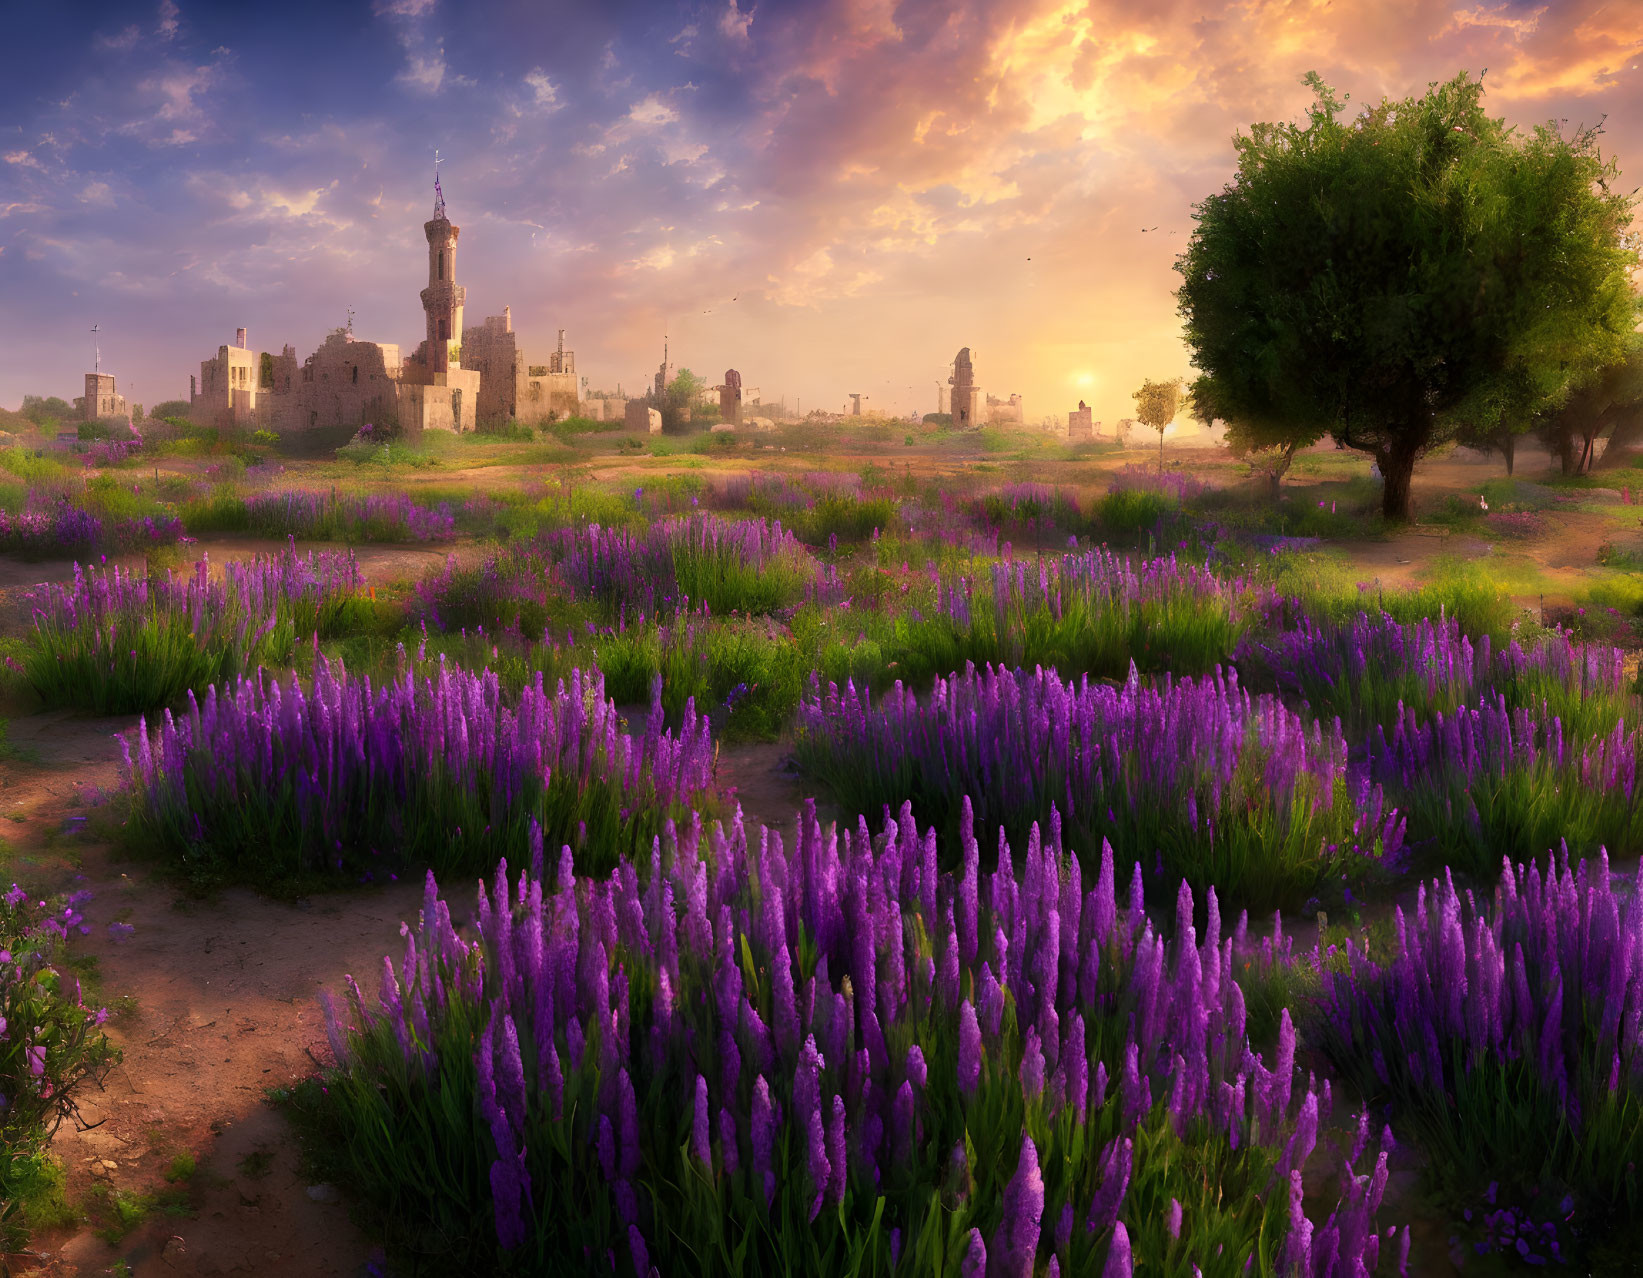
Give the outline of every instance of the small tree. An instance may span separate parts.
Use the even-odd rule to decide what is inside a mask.
[[[1636,421],[1643,415],[1643,340],[1636,340],[1623,359],[1602,368],[1572,388],[1560,404],[1540,414],[1532,428],[1551,453],[1558,457],[1564,475],[1585,473],[1590,470],[1595,441],[1607,430]]]
[[[653,390],[649,397],[652,406],[658,409],[662,416],[663,430],[668,433],[677,433],[690,427],[694,403],[704,384],[689,368],[680,368],[658,397]]]
[[[1177,415],[1179,409],[1183,379],[1178,378],[1168,381],[1156,382],[1150,379],[1145,380],[1142,387],[1132,394],[1138,405],[1137,420],[1158,431],[1160,450],[1160,476],[1163,471],[1164,432]]]
[[[1549,125],[1524,138],[1482,110],[1482,84],[1463,74],[1417,98],[1383,102],[1344,122],[1342,100],[1315,74],[1308,75],[1315,101],[1304,123],[1261,123],[1234,140],[1239,166],[1232,183],[1197,206],[1198,226],[1180,262],[1179,308],[1199,375],[1192,392],[1215,416],[1255,428],[1274,441],[1325,429],[1347,447],[1373,454],[1384,478],[1383,509],[1388,519],[1408,519],[1412,468],[1425,451],[1462,435],[1528,425],[1534,408],[1556,403],[1567,389],[1624,352],[1639,311],[1629,276],[1639,257],[1627,236],[1633,200],[1608,188],[1617,168],[1600,157],[1595,127],[1567,139]]]
[[[1297,452],[1314,443],[1323,435],[1321,428],[1311,431],[1277,430],[1250,422],[1232,422],[1227,425],[1226,442],[1231,453],[1249,466],[1251,475],[1267,479],[1272,495],[1276,497]]]
[[[36,395],[25,395],[20,410],[23,415],[38,426],[44,426],[53,422],[66,420],[73,415],[73,407],[66,401],[56,396],[44,397]]]

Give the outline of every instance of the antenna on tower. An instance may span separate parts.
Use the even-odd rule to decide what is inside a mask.
[[[94,336],[94,371],[100,374],[100,343],[97,335],[100,330],[100,324],[94,324],[90,330]]]
[[[347,311],[348,320],[347,321],[347,332],[351,335],[353,332],[353,323],[355,312],[354,308],[348,306]]]
[[[436,196],[435,205],[435,220],[441,219],[446,216],[444,200],[437,167],[443,162],[436,148],[434,161],[435,169],[435,180],[434,187]]]

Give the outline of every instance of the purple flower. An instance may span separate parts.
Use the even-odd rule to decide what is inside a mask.
[[[973,1005],[967,998],[962,1004],[960,1010],[958,1061],[958,1078],[960,1090],[967,1095],[973,1093],[978,1085],[982,1066],[982,1044],[980,1028]]]
[[[1102,1271],[1102,1278],[1133,1278],[1133,1266],[1130,1244],[1126,1228],[1122,1222],[1116,1222],[1113,1227],[1113,1233],[1106,1261]]]
[[[692,1131],[692,1153],[711,1175],[713,1165],[709,1134],[709,1106],[707,1082],[703,1075],[697,1074],[694,1093],[694,1115]]]
[[[1005,1278],[1032,1278],[1044,1206],[1045,1189],[1036,1147],[1024,1132],[1017,1169],[1005,1190],[1003,1218],[989,1251],[993,1261],[993,1271]]]

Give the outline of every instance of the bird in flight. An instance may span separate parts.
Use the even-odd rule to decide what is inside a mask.
[[[1159,227],[1155,226],[1151,228],[1142,228],[1142,233],[1148,233],[1151,231],[1155,231]]]

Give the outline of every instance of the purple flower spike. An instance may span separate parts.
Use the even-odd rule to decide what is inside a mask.
[[[989,1251],[992,1258],[991,1272],[1005,1278],[1032,1278],[1044,1207],[1045,1189],[1036,1146],[1024,1132],[1017,1169],[1005,1190],[1003,1218]]]
[[[968,1248],[961,1263],[960,1278],[986,1278],[987,1270],[987,1250],[979,1229],[972,1229]]]
[[[960,1010],[958,1065],[958,1080],[961,1091],[967,1095],[972,1094],[978,1086],[982,1064],[982,1042],[980,1028],[973,1004],[967,998],[962,1004]]]
[[[1130,1243],[1126,1228],[1121,1221],[1113,1226],[1113,1234],[1105,1264],[1102,1271],[1102,1278],[1133,1278],[1133,1264]]]
[[[694,1098],[694,1112],[692,1134],[692,1153],[711,1175],[713,1164],[709,1133],[709,1103],[707,1081],[699,1073],[696,1078]]]

